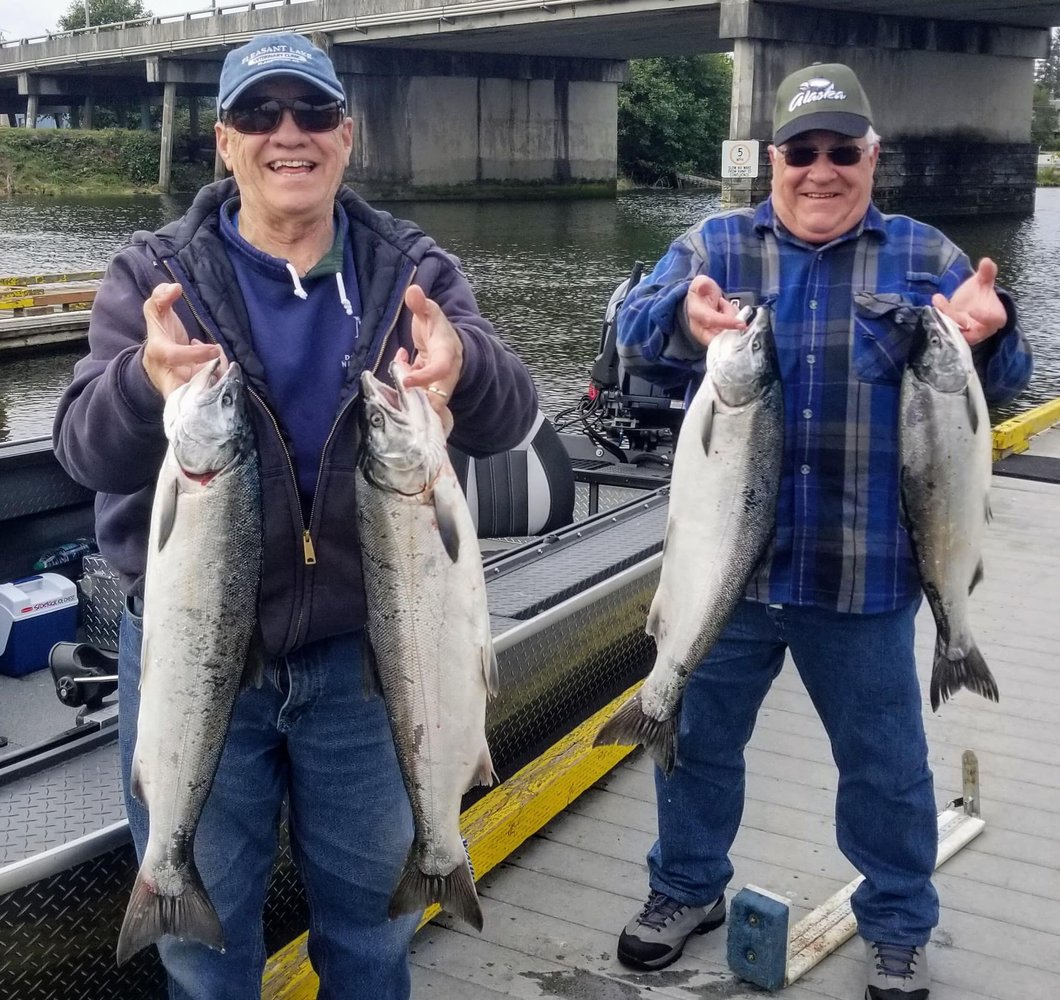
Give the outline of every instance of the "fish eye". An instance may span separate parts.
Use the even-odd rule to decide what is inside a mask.
[[[385,421],[382,414],[378,410],[375,410],[370,414],[369,421],[372,427],[382,427]]]
[[[231,407],[234,403],[232,395],[230,391],[225,391],[221,397],[222,407]]]

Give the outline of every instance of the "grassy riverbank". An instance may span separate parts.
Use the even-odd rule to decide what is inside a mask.
[[[0,128],[0,196],[21,195],[122,195],[156,192],[159,166],[160,133],[117,129],[95,130]],[[191,157],[196,152],[186,136],[177,136],[171,177],[174,191],[192,191],[212,179],[212,165]]]

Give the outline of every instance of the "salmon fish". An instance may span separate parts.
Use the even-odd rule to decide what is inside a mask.
[[[403,386],[408,367],[394,362],[390,369],[395,388],[363,372],[363,445],[357,480],[358,515],[368,610],[369,659],[382,690],[415,825],[415,837],[390,903],[390,916],[419,911],[435,902],[481,931],[482,913],[459,823],[462,796],[472,785],[491,784],[496,776],[485,734],[486,699],[498,690],[497,667],[491,637],[481,556],[472,517],[446,452],[446,431],[422,389]]]
[[[990,512],[989,491],[992,469],[991,430],[987,406],[968,344],[957,325],[935,308],[921,309],[918,330],[921,339],[911,355],[901,383],[901,491],[906,523],[924,591],[936,624],[937,635],[930,686],[931,707],[935,710],[962,686],[995,702],[999,699],[998,687],[972,635],[968,613],[968,597],[983,575],[981,547]]]
[[[595,743],[643,744],[663,772],[670,773],[676,756],[678,707],[690,674],[715,645],[773,536],[783,448],[783,415],[781,386],[768,309],[740,313],[749,324],[745,331],[727,330],[713,338],[707,351],[706,374],[687,411],[675,449],[660,579],[648,616],[647,631],[656,641],[656,662],[639,691],[600,729]]]
[[[196,869],[193,848],[196,826],[217,770],[238,689],[250,662],[261,659],[252,654],[262,549],[261,504],[258,461],[239,365],[233,364],[217,379],[218,360],[203,367],[189,382],[173,391],[165,402],[164,423],[169,444],[157,481],[152,511],[145,585],[138,733],[132,766],[132,794],[148,808],[149,838],[118,939],[118,965],[165,934],[196,940],[218,950],[223,947],[222,928]]]

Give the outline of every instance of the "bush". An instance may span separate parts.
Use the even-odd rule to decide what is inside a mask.
[[[99,130],[0,128],[0,192],[8,194],[93,194],[146,192],[157,188],[161,139],[159,132],[131,131],[119,128]],[[173,179],[175,190],[188,190],[183,183],[194,183],[194,189],[202,183],[199,177],[212,177],[212,165],[198,169],[198,164],[189,164],[185,169],[177,170],[180,152],[188,155],[206,140],[198,139],[193,143],[185,136],[177,136],[175,144]]]
[[[652,183],[659,180],[673,181],[676,173],[693,173],[717,176],[720,170],[721,142],[729,137],[732,67],[729,56],[716,54],[667,58],[659,57],[630,61],[629,81],[618,89],[618,159],[621,170],[636,181]]]

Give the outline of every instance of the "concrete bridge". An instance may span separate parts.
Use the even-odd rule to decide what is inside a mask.
[[[766,4],[753,0],[406,0],[253,0],[245,4],[34,39],[9,40],[0,45],[0,112],[31,125],[45,111],[75,109],[82,125],[90,126],[95,102],[135,98],[163,106],[161,186],[167,188],[176,101],[215,93],[224,52],[261,31],[298,30],[330,50],[347,90],[357,138],[347,179],[369,194],[494,192],[498,186],[615,185],[616,95],[629,58],[717,51],[734,53],[731,138],[762,140],[763,166],[776,85],[788,71],[812,61],[845,61],[856,68],[873,104],[877,129],[885,140],[876,196],[883,205],[921,214],[1033,211],[1037,149],[1029,143],[1034,60],[1047,54],[1049,25],[1060,23],[1060,0],[831,0],[825,8],[794,0]],[[736,203],[757,201],[768,189],[765,169],[759,179],[730,182],[725,195]]]

